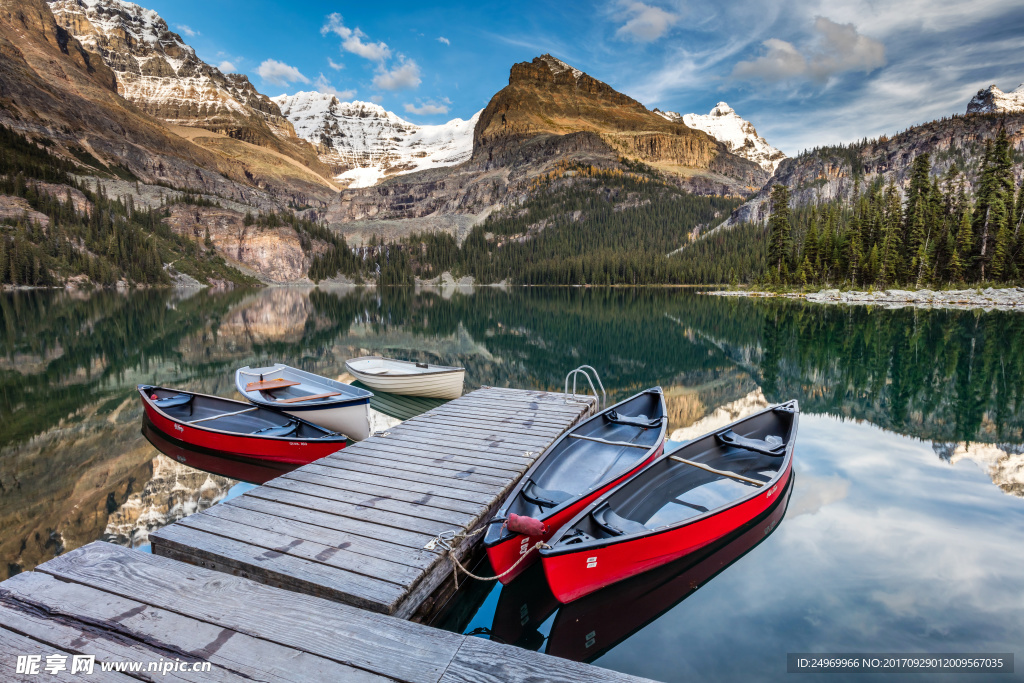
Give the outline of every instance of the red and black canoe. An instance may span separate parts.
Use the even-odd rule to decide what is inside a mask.
[[[347,443],[347,437],[277,411],[226,398],[140,384],[138,388],[148,420],[154,429],[165,437],[204,452],[263,462],[304,465],[344,448]]]
[[[561,436],[538,458],[516,486],[488,526],[484,542],[493,570],[499,575],[516,566],[499,580],[506,585],[537,559],[532,551],[537,542],[547,541],[557,529],[601,495],[627,479],[660,455],[663,451],[667,423],[664,396],[659,386],[640,393],[602,411]],[[533,555],[516,564],[527,552]],[[525,518],[526,524],[520,524],[520,518]]]
[[[728,535],[766,511],[783,492],[791,476],[799,410],[796,400],[765,410],[738,421],[718,431],[699,438],[659,458],[620,487],[600,497],[551,536],[549,548],[541,549],[540,554],[549,587],[559,602],[568,603],[597,590],[681,558]]]

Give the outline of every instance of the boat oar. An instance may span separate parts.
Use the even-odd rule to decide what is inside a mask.
[[[185,423],[188,424],[195,424],[195,423],[218,419],[224,417],[236,415],[260,409],[257,405],[255,407],[233,412],[224,413],[208,417],[198,419]]]
[[[709,466],[682,458],[674,455],[670,455],[669,459],[707,471],[711,473],[749,483],[762,488],[766,483],[757,480],[733,473],[716,469]]]

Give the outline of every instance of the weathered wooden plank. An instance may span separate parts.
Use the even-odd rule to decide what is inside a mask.
[[[604,669],[600,667],[569,661],[474,637],[467,637],[442,678],[442,683],[523,683],[537,681],[552,683],[578,683],[582,681],[598,683],[619,683],[649,681],[645,679]]]
[[[413,481],[438,486],[450,487],[453,491],[458,490],[471,491],[493,495],[501,491],[503,487],[490,484],[485,484],[465,479],[458,479],[450,477],[433,476],[415,472],[411,472],[375,465],[369,465],[359,462],[353,462],[330,458],[321,458],[316,464],[344,470],[387,477],[397,480]]]
[[[303,528],[293,521],[278,519],[278,523],[268,530],[266,523],[258,525],[251,523],[256,514],[243,509],[224,506],[232,517],[221,515],[193,515],[180,521],[185,526],[269,550],[295,556],[308,561],[320,563],[343,571],[358,574],[371,579],[371,583],[381,582],[404,586],[417,579],[421,572],[418,568],[350,551],[351,541],[342,541],[336,544],[326,544],[326,534],[311,533],[319,528],[307,525]],[[353,579],[358,582],[364,583],[363,579]]]
[[[366,494],[356,493],[333,487],[328,487],[292,479],[279,478],[266,483],[266,487],[287,490],[297,493],[349,503],[361,507],[392,512],[427,519],[445,524],[462,526],[475,518],[476,514],[454,512],[440,508],[435,508],[396,499],[387,494],[367,496]]]
[[[505,470],[498,470],[479,464],[467,464],[439,462],[411,457],[398,458],[381,453],[372,453],[351,451],[327,456],[329,461],[360,462],[412,472],[420,472],[442,476],[449,476],[487,484],[502,485],[516,474]]]
[[[97,664],[94,668],[93,675],[85,677],[80,673],[71,675],[69,671],[62,671],[52,675],[45,671],[46,656],[54,654],[66,656],[69,670],[74,652],[41,643],[33,639],[6,629],[0,626],[0,662],[3,662],[3,680],[15,683],[37,683],[41,680],[63,683],[79,683],[83,680],[96,681],[103,683],[133,683],[136,679],[114,672],[102,672]],[[16,674],[16,663],[19,655],[38,655],[42,657],[38,674]]]
[[[514,443],[507,443],[503,440],[499,441],[485,442],[474,440],[470,442],[464,441],[450,437],[439,437],[420,433],[414,434],[410,432],[391,433],[386,437],[374,437],[374,443],[381,439],[386,443],[400,445],[404,447],[418,448],[426,452],[445,452],[458,449],[463,450],[470,449],[475,450],[483,454],[516,456],[523,457],[526,452],[536,452],[544,449],[532,448],[526,448]]]
[[[535,401],[498,396],[486,396],[473,394],[463,397],[456,402],[449,403],[439,407],[466,406],[497,410],[526,410],[553,415],[564,415],[569,416],[577,413],[584,414],[590,411],[589,406],[581,403],[553,402],[540,403]]]
[[[37,571],[93,587],[256,637],[410,683],[437,683],[463,641],[464,637],[303,594],[278,590],[249,580],[98,542],[70,552],[39,566]]]
[[[423,423],[405,422],[389,431],[393,433],[398,431],[404,435],[412,433],[417,434],[421,433],[446,436],[457,442],[466,443],[477,441],[484,443],[495,441],[511,443],[536,450],[547,446],[562,430],[550,432],[550,436],[543,435],[543,430],[520,432],[513,430],[500,430],[492,429],[486,426],[458,425],[449,426],[444,424],[427,422]]]
[[[505,387],[484,386],[469,395],[479,395],[486,398],[499,397],[505,397],[517,400],[527,400],[533,402],[541,402],[562,403],[571,395],[558,392],[552,392],[540,390],[511,388]]]
[[[386,496],[392,499],[405,501],[415,505],[476,515],[487,507],[483,502],[478,503],[430,493],[419,493],[402,488],[388,487],[356,481],[344,476],[331,476],[308,471],[306,467],[273,480],[279,482],[293,481],[297,483],[305,483],[347,491],[369,497],[376,496]],[[332,468],[325,468],[328,472],[339,473]],[[445,490],[450,494],[451,490]]]
[[[510,455],[484,454],[470,450],[445,449],[444,454],[440,454],[434,449],[412,448],[402,445],[398,442],[389,442],[386,446],[378,442],[370,443],[362,442],[354,446],[350,447],[351,451],[359,453],[370,452],[385,452],[403,456],[412,455],[430,460],[453,462],[464,462],[468,464],[479,464],[502,469],[509,469],[515,471],[532,463],[533,459],[522,455]]]
[[[352,680],[367,683],[384,683],[393,680],[310,654],[76,583],[65,583],[45,574],[34,572],[21,574],[0,586],[0,623],[32,638],[74,654],[96,655],[95,676],[102,662],[140,662],[146,669],[150,663],[178,660],[189,663],[210,662],[209,671],[138,672],[141,679],[155,681],[234,682],[260,680],[303,682],[314,680]]]
[[[386,474],[368,473],[336,467],[324,467],[318,462],[300,469],[304,472],[330,472],[335,476],[342,477],[348,481],[358,482],[390,488],[401,488],[408,491],[424,495],[452,496],[457,495],[466,501],[483,504],[487,504],[493,497],[493,493],[450,488],[447,481],[440,483],[428,483],[397,479]]]
[[[434,564],[438,552],[425,550],[421,547],[430,539],[425,535],[393,537],[389,527],[379,527],[350,519],[260,498],[247,498],[243,496],[216,507],[233,507],[263,514],[282,520],[292,521],[321,529],[325,539],[332,543],[338,533],[338,545],[348,542],[362,554],[389,560],[416,567],[424,568]],[[223,514],[220,509],[215,514]]]
[[[451,524],[447,524],[409,515],[384,511],[277,488],[259,487],[239,498],[248,497],[274,501],[295,507],[360,521],[373,525],[376,537],[393,542],[405,544],[410,543],[415,547],[424,543],[436,534],[451,528]],[[391,529],[385,534],[384,529]]]
[[[478,406],[461,405],[448,408],[439,408],[420,415],[421,418],[441,419],[454,418],[471,418],[483,423],[506,424],[516,423],[525,426],[539,425],[556,428],[564,428],[572,419],[571,414],[553,415],[543,411],[521,410],[497,410],[489,409]]]
[[[432,424],[461,425],[483,429],[487,428],[520,434],[525,431],[543,433],[553,432],[558,433],[564,430],[567,420],[562,420],[547,422],[534,417],[522,417],[507,415],[501,417],[481,414],[474,412],[449,412],[443,413],[422,415],[401,424],[404,425]]]
[[[404,452],[394,448],[387,448],[374,444],[350,452],[383,461],[406,462],[413,462],[429,466],[460,471],[468,467],[475,467],[479,473],[492,475],[501,478],[516,477],[531,464],[527,458],[521,458],[516,462],[477,459],[453,454],[438,455],[434,453],[412,452]]]
[[[249,579],[285,589],[345,602],[369,610],[391,612],[407,592],[404,587],[376,580],[292,555],[209,533],[184,525],[174,524],[163,529],[159,539],[154,538],[153,548],[154,554],[208,567],[218,567]]]

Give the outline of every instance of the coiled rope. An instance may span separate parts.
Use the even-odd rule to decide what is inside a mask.
[[[535,550],[552,547],[540,540],[530,548],[511,566],[503,572],[494,576],[486,577],[477,575],[467,569],[456,557],[455,550],[462,540],[470,538],[483,532],[488,527],[485,526],[472,532],[457,531],[453,530],[441,532],[424,546],[424,549],[433,550],[439,547],[444,551],[453,564],[453,573],[456,591],[459,587],[459,574],[460,570],[469,577],[481,581],[495,581],[505,576],[511,572],[520,564]],[[504,520],[501,526],[505,526]]]

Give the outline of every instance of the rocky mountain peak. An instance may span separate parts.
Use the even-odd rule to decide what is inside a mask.
[[[719,102],[707,115],[689,114],[684,115],[674,112],[655,109],[655,113],[670,121],[681,122],[688,126],[705,132],[726,145],[730,152],[754,162],[761,166],[770,175],[786,157],[784,153],[772,146],[758,134],[752,123],[742,118],[725,102]]]
[[[1004,92],[994,84],[982,89],[969,101],[966,114],[985,113],[1009,113],[1024,112],[1024,84],[1020,84],[1017,88],[1009,92]]]
[[[315,92],[300,92],[293,95],[283,95],[271,99],[293,126],[297,134],[314,145],[321,161],[328,165],[342,185],[353,188],[372,186],[387,176],[460,163],[468,159],[472,150],[472,133],[479,113],[467,121],[455,119],[445,124],[430,126],[418,126],[374,103],[361,101],[343,102],[330,94]]]
[[[547,64],[553,75],[557,76],[566,72],[571,72],[574,79],[578,79],[584,72],[571,66],[547,53],[545,53],[538,58]]]

